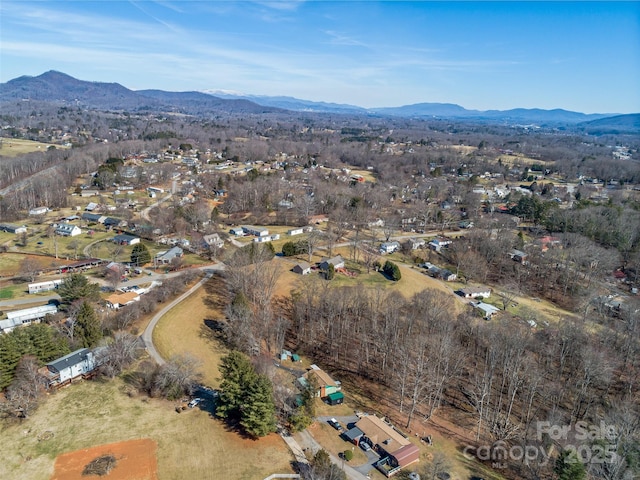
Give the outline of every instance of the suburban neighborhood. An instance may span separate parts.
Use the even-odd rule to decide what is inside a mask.
[[[156,91],[135,109],[92,109],[76,103],[53,104],[12,97],[1,120],[0,181],[0,420],[8,449],[0,478],[57,479],[67,453],[83,468],[111,464],[107,479],[126,469],[148,480],[193,478],[343,480],[631,479],[637,476],[639,339],[640,292],[640,176],[637,138],[624,132],[588,133],[587,127],[564,123],[496,122],[303,111],[295,115],[243,100],[228,104],[232,111],[214,110],[203,97],[170,108]],[[555,438],[554,429],[606,425],[619,429],[611,448],[617,463],[579,462],[576,456],[604,439]],[[547,456],[525,459],[516,455],[525,446]],[[51,73],[48,81],[67,86],[70,79]]]

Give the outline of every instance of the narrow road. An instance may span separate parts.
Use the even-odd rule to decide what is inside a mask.
[[[171,302],[155,315],[147,326],[142,335],[142,339],[146,349],[155,362],[161,365],[166,363],[157,351],[153,342],[153,330],[158,322],[168,311],[191,295],[196,291],[209,279],[213,276],[214,270],[210,268],[206,271],[206,275],[197,283],[187,291]]]
[[[61,300],[60,296],[57,294],[43,295],[36,296],[19,299],[13,299],[0,301],[0,308],[13,307],[24,305],[37,304],[42,305],[48,303],[52,300]]]
[[[147,207],[141,211],[140,212],[140,217],[146,221],[150,221],[149,215],[149,211],[153,208],[154,208],[163,202],[167,201],[168,200],[172,197],[172,193],[169,192],[168,195],[160,199],[154,203]]]

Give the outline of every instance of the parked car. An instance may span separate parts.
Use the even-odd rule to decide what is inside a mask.
[[[359,445],[363,451],[367,452],[367,451],[371,450],[371,445],[368,443],[364,441],[360,441],[359,444]]]
[[[202,400],[202,398],[194,398],[188,403],[188,407],[191,408],[193,408],[199,404]]]
[[[342,425],[334,418],[331,418],[328,422],[332,427],[339,431],[342,431],[343,429]]]

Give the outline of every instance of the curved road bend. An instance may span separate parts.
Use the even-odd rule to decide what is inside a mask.
[[[206,275],[197,283],[187,291],[171,302],[155,315],[145,329],[141,337],[146,349],[155,362],[161,365],[166,363],[157,351],[152,338],[153,330],[160,319],[172,308],[184,300],[196,291],[209,279],[213,276],[214,268],[210,268],[206,270]]]

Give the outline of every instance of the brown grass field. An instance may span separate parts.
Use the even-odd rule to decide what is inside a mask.
[[[290,464],[292,456],[281,438],[274,434],[259,440],[246,439],[231,431],[220,421],[212,417],[206,406],[176,414],[174,402],[127,394],[133,389],[119,378],[109,382],[85,381],[65,388],[50,396],[32,417],[21,423],[2,426],[2,443],[13,447],[6,450],[0,463],[0,478],[16,480],[49,480],[54,472],[54,460],[61,454],[100,445],[143,438],[157,442],[158,480],[183,480],[201,479],[260,480],[273,473],[293,473]]]
[[[53,145],[57,149],[63,149],[67,148],[60,145],[56,145],[21,139],[6,138],[2,138],[2,146],[0,149],[0,156],[10,157],[14,157],[32,152],[41,151],[46,151],[47,148]]]
[[[149,439],[139,439],[93,447],[62,454],[56,458],[54,475],[51,480],[81,480],[89,475],[83,475],[86,466],[99,457],[106,455],[112,456],[117,460],[115,465],[107,474],[99,475],[107,480],[157,480],[156,442]]]
[[[200,372],[203,376],[204,384],[217,388],[220,382],[218,368],[221,358],[229,351],[214,336],[210,328],[206,326],[205,321],[223,318],[223,314],[213,303],[209,296],[215,292],[216,279],[213,279],[184,301],[172,309],[158,322],[153,334],[154,344],[163,358],[169,358],[174,355],[188,353],[201,361]]]

